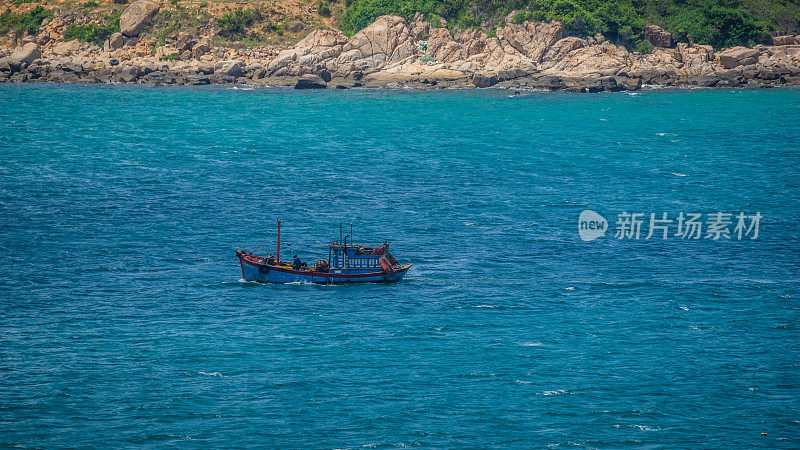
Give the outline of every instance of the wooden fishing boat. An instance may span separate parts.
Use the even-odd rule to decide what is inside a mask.
[[[328,259],[320,259],[310,268],[303,264],[291,263],[280,260],[280,221],[278,221],[277,257],[256,256],[241,249],[236,250],[236,255],[240,263],[243,280],[248,281],[282,283],[301,282],[331,284],[372,282],[374,283],[399,282],[413,264],[400,264],[388,251],[389,243],[385,242],[378,246],[372,247],[347,243],[349,235],[344,237],[343,242],[330,242],[328,246],[329,252]]]

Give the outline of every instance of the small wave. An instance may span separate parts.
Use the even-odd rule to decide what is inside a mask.
[[[198,374],[201,375],[205,376],[222,377],[223,375],[219,372],[209,372],[199,371]]]
[[[476,308],[496,308],[496,306],[488,305],[477,305],[473,307]]]
[[[689,308],[685,306],[680,306],[680,309],[685,311],[689,311]]]
[[[675,172],[669,174],[679,177],[685,177],[689,176],[683,173]]]
[[[637,425],[635,424],[631,426],[638,429],[641,431],[660,431],[660,428],[648,427],[650,426],[642,425]]]
[[[562,389],[558,389],[560,390],[550,390],[539,393],[539,395],[548,396],[559,395],[567,393],[567,391]]]
[[[533,382],[520,380],[515,380],[515,383],[520,384],[530,384]]]
[[[667,136],[668,133],[660,132],[658,133],[654,133],[658,136]]]
[[[574,286],[570,286],[564,289],[567,289],[565,290],[572,291],[576,289]]]
[[[539,347],[545,345],[539,342],[523,342],[518,345],[525,347]]]

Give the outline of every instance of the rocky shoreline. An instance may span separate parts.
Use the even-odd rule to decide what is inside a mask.
[[[145,34],[149,23],[158,11],[160,5],[150,0],[138,0],[127,7],[120,20],[120,32],[111,36],[102,46],[61,39],[64,27],[53,21],[44,25],[37,36],[29,36],[17,47],[0,47],[0,82],[147,83],[161,85],[240,84],[294,86],[298,88],[399,87],[429,88],[434,87],[534,89],[586,92],[637,90],[644,86],[761,87],[800,86],[800,36],[775,36],[772,46],[736,47],[718,51],[709,46],[673,42],[670,34],[654,25],[647,28],[647,38],[656,46],[651,54],[638,54],[606,41],[601,35],[584,39],[565,35],[561,22],[512,22],[513,13],[493,37],[476,30],[449,30],[444,23],[434,28],[419,15],[410,23],[398,16],[382,16],[350,38],[337,30],[315,30],[291,48],[232,49],[215,47],[209,36],[181,35],[161,47]]]

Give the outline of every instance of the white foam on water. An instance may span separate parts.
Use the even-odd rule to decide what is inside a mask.
[[[207,376],[222,377],[223,375],[219,372],[209,372],[199,371],[198,374],[200,375]]]
[[[676,172],[670,174],[679,177],[687,177],[688,175],[682,173]]]
[[[558,389],[560,390],[550,390],[539,393],[539,395],[547,396],[558,395],[567,393],[567,391],[562,389]]]
[[[533,382],[520,380],[515,380],[515,383],[520,384],[530,384]]]
[[[648,427],[650,426],[642,425],[633,425],[631,426],[638,429],[641,431],[660,431],[660,428]]]
[[[570,287],[565,288],[566,290],[571,291],[575,290],[576,288],[572,286],[568,286]]]
[[[496,306],[488,305],[477,305],[473,307],[476,308],[496,308]]]
[[[689,311],[689,308],[685,306],[680,306],[680,309],[685,311]]]
[[[539,347],[545,345],[539,342],[523,342],[518,345],[525,347]]]

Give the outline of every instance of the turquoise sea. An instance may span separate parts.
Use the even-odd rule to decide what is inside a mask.
[[[506,91],[292,91],[278,88],[4,85],[0,92],[0,447],[176,447],[389,448],[394,447],[577,448],[798,448],[800,440],[800,90],[688,90],[603,94],[531,93],[515,96]],[[323,244],[339,235],[339,224],[360,243],[390,241],[393,255],[415,266],[397,285],[262,285],[242,282],[234,249],[274,251],[277,216],[282,220],[283,259],[297,253],[308,263],[328,255]],[[578,215],[588,208],[608,220],[606,235],[588,243],[579,238]],[[677,236],[677,218],[697,213],[704,228],[698,240]],[[641,236],[617,236],[624,213],[642,213]],[[646,240],[651,213],[672,220],[666,240],[659,231]],[[715,213],[730,219],[729,236],[706,236]],[[747,226],[740,240],[735,232],[740,212]],[[760,215],[758,238],[750,224]]]

